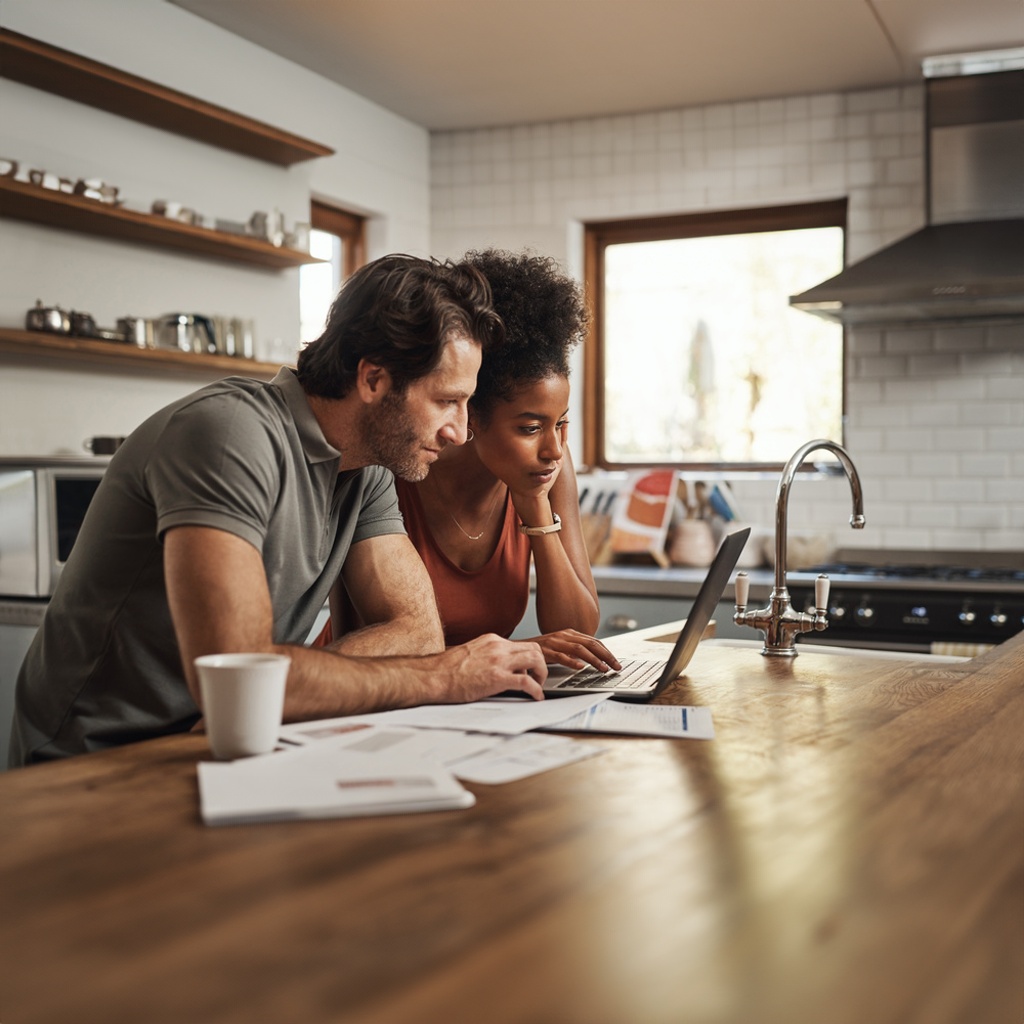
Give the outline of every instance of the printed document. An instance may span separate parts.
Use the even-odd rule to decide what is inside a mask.
[[[560,722],[540,727],[545,730],[560,731],[611,733],[676,738],[713,739],[714,731],[710,709],[692,706],[644,705],[608,701],[580,712]]]
[[[495,784],[515,781],[603,753],[607,748],[590,743],[583,743],[569,738],[534,734],[524,734],[502,739],[488,750],[451,765],[452,772],[463,781],[478,783]]]

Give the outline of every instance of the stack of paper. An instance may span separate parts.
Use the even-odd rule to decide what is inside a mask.
[[[395,755],[387,758],[350,751],[330,743],[226,763],[204,762],[197,766],[202,816],[208,826],[249,822],[407,813],[471,807],[476,800],[448,771],[422,758]]]

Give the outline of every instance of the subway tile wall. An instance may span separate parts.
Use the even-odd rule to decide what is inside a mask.
[[[704,106],[649,113],[432,134],[431,139],[431,246],[434,254],[455,256],[478,247],[530,248],[556,257],[574,274],[582,269],[582,221],[748,207],[848,197],[847,258],[857,260],[921,226],[925,222],[923,87],[913,86]],[[858,547],[1022,550],[1024,541],[1024,323],[997,326],[967,325],[849,331],[847,444],[863,478],[868,526],[863,532],[843,529],[851,510],[845,480],[802,479],[791,494],[790,526],[795,530],[829,533],[840,546]],[[774,520],[774,481],[747,479],[733,482],[747,518],[769,528]]]

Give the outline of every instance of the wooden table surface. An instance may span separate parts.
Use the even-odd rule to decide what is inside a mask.
[[[420,1024],[1019,1024],[1024,1018],[1024,634],[971,663],[928,665],[813,652],[790,663],[727,647],[703,646],[666,699],[713,709],[714,741],[606,738],[607,753],[518,783],[472,787],[479,800],[471,810],[394,817],[206,828],[199,820],[195,765],[208,751],[198,734],[154,741],[0,775],[0,1019],[5,1024],[204,1024],[214,1022]]]

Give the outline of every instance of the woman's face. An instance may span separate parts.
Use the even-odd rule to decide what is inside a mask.
[[[560,375],[552,375],[524,387],[509,401],[498,400],[493,407],[488,422],[482,425],[471,416],[471,425],[475,435],[474,443],[478,456],[487,468],[507,484],[513,493],[542,494],[551,488],[561,466],[566,435],[569,392],[569,379]]]

